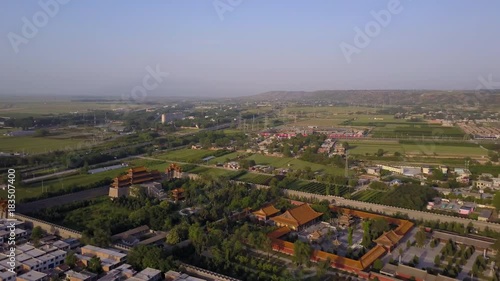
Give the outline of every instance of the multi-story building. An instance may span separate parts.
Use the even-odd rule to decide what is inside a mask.
[[[107,272],[105,276],[100,278],[99,281],[115,281],[128,280],[136,274],[136,271],[133,269],[131,265],[127,264],[121,264],[121,265]]]
[[[169,180],[183,178],[185,178],[185,174],[182,172],[182,168],[176,164],[174,163],[172,163],[165,171],[166,179]]]
[[[158,281],[162,279],[162,275],[160,270],[154,269],[149,267],[141,271],[132,277],[127,280],[134,281]]]
[[[73,281],[92,281],[96,279],[97,278],[97,274],[90,272],[86,271],[76,272],[72,270],[70,270],[65,273],[66,275],[66,280]]]
[[[86,266],[91,258],[95,256],[99,257],[101,259],[102,265],[103,270],[107,272],[119,266],[125,262],[126,258],[126,254],[116,251],[102,248],[90,245],[87,245],[81,248],[81,255],[77,255],[77,259],[78,257]]]
[[[161,179],[161,175],[157,170],[153,170],[148,172],[145,167],[141,166],[142,167],[137,167],[129,169],[127,174],[114,178],[113,182],[109,190],[109,196],[113,198],[117,198],[123,196],[129,196],[129,189],[131,185],[135,184],[139,184],[152,181]]]
[[[476,187],[480,189],[491,188],[493,187],[493,183],[492,181],[482,180],[478,180],[474,182]]]
[[[15,281],[16,279],[16,273],[7,270],[5,271],[1,271],[0,274],[0,281]]]
[[[16,280],[19,281],[45,281],[49,279],[47,274],[37,271],[32,270],[19,276],[17,276]]]

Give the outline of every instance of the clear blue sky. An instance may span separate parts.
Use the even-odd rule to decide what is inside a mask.
[[[370,12],[386,9],[390,0],[363,1],[291,0],[246,0],[223,14],[223,20],[219,17],[212,0],[164,0],[160,1],[86,0],[73,0],[59,7],[59,11],[27,43],[18,45],[19,53],[15,53],[8,35],[10,31],[22,37],[23,16],[32,21],[33,15],[42,9],[37,1],[17,0],[3,0],[0,11],[0,95],[25,94],[66,94],[119,95],[130,92],[134,86],[141,85],[148,66],[160,65],[161,71],[169,73],[169,77],[148,94],[171,96],[234,96],[249,95],[272,90],[369,89],[474,89],[478,83],[478,76],[492,75],[500,81],[500,1],[424,0],[401,0],[402,12],[392,15],[391,21],[348,63],[340,48],[341,41],[354,45],[355,27],[364,28],[373,18]],[[231,0],[218,0],[225,4]]]

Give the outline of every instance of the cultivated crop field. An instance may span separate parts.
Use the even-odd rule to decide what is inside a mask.
[[[472,157],[476,156],[477,157],[487,156],[488,152],[487,150],[482,148],[478,145],[457,143],[441,143],[423,142],[419,143],[418,141],[411,142],[403,141],[400,142],[396,141],[376,140],[367,139],[363,140],[349,140],[348,142],[351,147],[350,153],[359,155],[372,154],[376,153],[379,149],[383,149],[386,156],[391,156],[396,152],[413,156],[438,156],[461,157],[469,156]]]
[[[301,180],[297,180],[290,185],[288,189],[312,193],[323,195],[327,195],[327,188],[328,190],[328,194],[331,195],[343,196],[349,193],[349,186],[331,184],[331,185],[325,183],[317,182],[313,182]],[[339,194],[336,194],[337,185],[338,186]]]
[[[39,97],[22,97],[17,96],[10,98],[2,98],[2,102],[0,104],[0,116],[15,117],[24,117],[45,115],[63,113],[83,113],[94,110],[110,110],[122,108],[129,108],[134,109],[145,108],[145,105],[133,104],[129,104],[126,102],[122,102],[118,99],[106,101],[86,101],[72,100],[72,98],[60,96],[54,97],[47,97],[43,99]]]
[[[383,197],[383,196],[385,192],[384,191],[374,190],[364,190],[354,194],[351,198],[351,199],[366,202],[373,203],[377,203],[380,198]]]
[[[185,148],[185,149],[174,150],[163,154],[159,154],[155,155],[155,158],[163,159],[168,160],[184,162],[193,162],[191,163],[199,162],[204,158],[208,156],[212,155],[216,152],[214,151],[201,149],[199,150]]]
[[[189,170],[189,173],[211,176],[216,177],[225,177],[231,179],[232,179],[238,176],[245,171],[230,170],[219,168],[211,168],[202,166],[198,166],[193,169]]]
[[[312,171],[324,172],[333,175],[344,175],[344,169],[336,167],[322,165],[298,159],[285,157],[279,157],[267,156],[259,154],[255,154],[245,159],[253,160],[259,165],[268,165],[272,166],[276,168],[290,168],[295,170],[298,169],[305,169],[306,167],[310,167]]]
[[[377,127],[372,131],[373,137],[380,138],[398,138],[421,137],[442,138],[463,139],[464,133],[460,128],[454,127],[443,127],[439,125],[434,125],[415,123],[406,124],[394,127]]]
[[[265,185],[269,185],[269,182],[275,177],[268,175],[253,173],[247,173],[237,178],[237,180],[251,183]]]
[[[323,127],[338,126],[348,118],[346,117],[338,116],[334,116],[334,117],[326,119],[325,118],[321,118],[313,119],[315,118],[300,120],[299,121],[290,123],[289,125],[300,126],[316,126]]]
[[[240,156],[246,154],[242,152],[232,152],[219,157],[213,159],[209,161],[208,160],[208,164],[214,164],[221,163],[225,163],[227,159],[238,161],[236,159]]]
[[[30,136],[20,137],[0,136],[0,152],[16,152],[32,154],[41,153],[45,153],[50,151],[61,150],[67,150],[77,148],[79,144],[82,145],[83,140],[66,138],[37,137]],[[86,145],[89,141],[85,141]]]

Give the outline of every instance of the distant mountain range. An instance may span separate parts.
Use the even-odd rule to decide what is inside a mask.
[[[269,101],[288,102],[311,101],[322,101],[343,104],[372,105],[376,104],[395,105],[443,105],[452,104],[458,106],[500,106],[500,90],[488,91],[484,90],[480,91],[443,91],[421,90],[323,90],[314,92],[298,91],[272,91],[242,98],[251,101]]]

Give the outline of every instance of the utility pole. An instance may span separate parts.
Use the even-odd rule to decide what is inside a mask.
[[[346,157],[345,160],[345,177],[347,178],[349,177],[348,170],[348,153],[346,148],[345,157]]]

